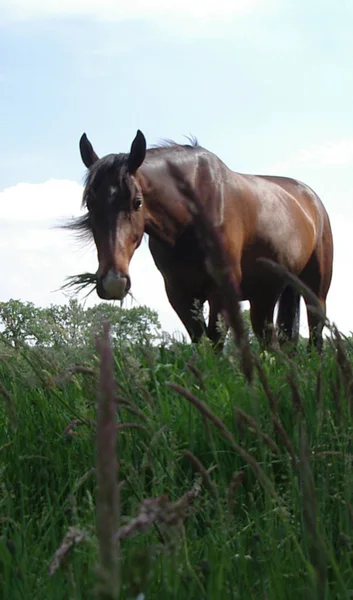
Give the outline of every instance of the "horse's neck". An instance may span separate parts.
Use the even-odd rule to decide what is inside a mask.
[[[180,234],[184,231],[186,226],[191,222],[191,216],[185,199],[179,192],[172,178],[166,171],[162,164],[159,168],[148,168],[143,171],[140,183],[145,201],[145,232],[172,245],[175,244]]]
[[[185,178],[194,188],[209,218],[216,227],[223,224],[225,208],[224,184],[233,174],[216,156],[203,149],[194,152],[188,150],[188,155],[175,154],[166,152],[165,156],[159,154],[151,155],[141,169],[141,184],[146,206],[146,232],[162,239],[168,239],[173,245],[192,220],[187,198],[180,192],[176,181],[169,172],[166,161],[174,162],[178,169]]]

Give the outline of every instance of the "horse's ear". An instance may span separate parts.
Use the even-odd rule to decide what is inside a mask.
[[[81,137],[79,144],[81,157],[83,162],[88,169],[98,160],[99,160],[97,155],[94,150],[85,133]]]
[[[135,138],[131,146],[130,153],[128,159],[128,171],[130,174],[134,174],[144,161],[146,153],[146,140],[142,132],[138,130]]]

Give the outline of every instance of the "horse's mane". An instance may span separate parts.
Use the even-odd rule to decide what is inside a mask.
[[[169,139],[163,139],[157,144],[151,146],[150,148],[151,150],[167,148],[190,148],[188,147],[195,148],[199,146],[199,145],[198,141],[196,137],[192,135],[184,137],[191,143],[183,145],[178,143],[173,140]]]

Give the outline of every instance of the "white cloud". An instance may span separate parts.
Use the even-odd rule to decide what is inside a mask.
[[[267,9],[269,5],[273,6],[274,0],[192,0],[180,0],[168,3],[163,0],[132,0],[128,2],[121,0],[5,0],[1,3],[2,19],[23,20],[31,20],[61,17],[91,17],[98,20],[108,20],[123,21],[129,19],[152,19],[162,17],[185,16],[197,21],[216,18],[226,19],[233,16],[251,13],[255,10]]]
[[[334,167],[339,166],[344,167],[353,165],[353,139],[348,139],[329,141],[323,144],[309,147],[300,150],[297,155],[273,166],[274,170],[281,171],[305,166],[310,167]]]
[[[312,164],[318,166],[344,166],[353,165],[353,139],[347,139],[338,141],[328,142],[322,145],[313,147],[308,149],[303,149],[300,153],[299,158],[299,162],[311,165]]]
[[[16,222],[32,221],[33,222],[41,222],[56,218],[68,217],[77,213],[82,197],[82,187],[75,181],[53,179],[41,184],[35,184],[21,183],[6,189],[0,193],[1,219]]]

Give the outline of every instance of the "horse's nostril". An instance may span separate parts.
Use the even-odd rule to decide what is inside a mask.
[[[103,283],[103,277],[101,276],[97,278],[97,282],[96,287],[97,295],[102,299],[106,299],[106,294]]]
[[[131,280],[129,276],[130,275],[124,275],[124,277],[125,277],[127,281],[126,282],[126,293],[130,290],[131,286]]]

